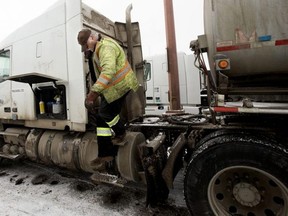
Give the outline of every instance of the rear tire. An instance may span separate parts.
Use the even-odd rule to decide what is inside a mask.
[[[253,216],[271,216],[275,215],[286,216],[288,211],[288,150],[270,140],[264,138],[260,138],[250,134],[243,133],[227,134],[223,133],[218,136],[215,137],[211,136],[204,138],[205,140],[193,154],[190,162],[187,167],[184,182],[184,192],[186,203],[191,214],[196,216],[204,215],[215,216],[213,215],[226,216],[234,215]]]

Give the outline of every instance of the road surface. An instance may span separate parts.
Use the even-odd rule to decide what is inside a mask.
[[[24,161],[12,162],[8,160],[4,160],[0,165],[0,216],[49,216],[53,215],[70,216],[100,216],[104,215],[115,216],[141,216],[162,216],[167,215],[171,216],[175,215],[188,216],[189,214],[184,202],[182,184],[183,176],[178,177],[175,187],[170,193],[167,203],[162,204],[154,208],[146,208],[145,202],[146,200],[145,188],[140,185],[135,185],[123,188],[109,185],[94,185],[89,179],[89,175],[83,174],[79,175],[66,170],[63,170],[57,167],[48,167],[30,162]]]

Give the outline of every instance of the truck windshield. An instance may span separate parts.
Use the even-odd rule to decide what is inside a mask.
[[[4,51],[0,51],[0,82],[2,82],[9,76],[10,70],[10,50],[6,50]]]

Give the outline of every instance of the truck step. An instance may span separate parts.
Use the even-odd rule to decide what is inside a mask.
[[[0,132],[0,135],[7,136],[19,137],[21,134],[8,132],[2,131],[4,132]]]
[[[127,182],[128,181],[120,177],[106,173],[95,172],[90,178],[91,179],[93,183],[98,184],[105,183],[116,186],[120,187],[124,187],[124,186]]]
[[[23,156],[20,154],[13,155],[11,154],[5,154],[1,152],[0,153],[0,157],[3,158],[14,160],[16,160],[20,158],[21,157]]]

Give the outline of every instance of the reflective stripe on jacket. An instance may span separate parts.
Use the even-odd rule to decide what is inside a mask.
[[[93,54],[93,59],[94,67],[96,70],[97,82],[92,86],[91,90],[103,95],[108,103],[110,103],[120,98],[130,90],[136,91],[139,85],[136,76],[126,58],[126,56],[123,50],[117,42],[109,38],[104,38],[97,42],[95,51]]]

